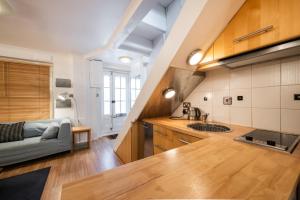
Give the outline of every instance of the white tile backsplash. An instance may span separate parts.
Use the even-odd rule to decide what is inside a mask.
[[[199,97],[198,95],[199,101],[199,105],[202,106],[212,106],[212,92],[208,91],[205,92],[204,90],[203,92],[199,92]]]
[[[213,75],[212,80],[213,78],[213,90],[222,90],[229,89],[229,83],[230,77],[229,79],[230,72],[229,74],[230,70],[228,69],[220,69],[222,70],[217,70]]]
[[[280,109],[274,109],[256,108],[252,108],[252,125],[254,128],[267,129],[267,130],[280,131]]]
[[[228,106],[220,105],[222,106],[218,105],[213,105],[213,109],[212,118],[211,116],[212,120],[213,120],[217,122],[230,123],[230,107]]]
[[[281,112],[281,131],[291,133],[300,134],[300,110],[296,110],[282,109]]]
[[[275,86],[277,87],[272,87],[254,88],[252,90],[252,107],[257,108],[280,108],[280,86]]]
[[[250,108],[251,106],[251,89],[231,89],[230,91],[230,95],[232,98],[232,107],[246,107]],[[242,96],[243,98],[243,100],[238,100],[237,98],[238,96]]]
[[[260,87],[275,86],[279,86],[280,84],[281,77],[280,76],[281,71],[280,68],[280,61],[271,61],[273,62],[268,62],[264,63],[256,64],[252,66],[252,87]]]
[[[230,89],[238,89],[251,88],[251,66],[246,66],[241,68],[233,69],[230,74]]]
[[[291,58],[283,59],[281,63],[281,77],[282,85],[299,84],[300,84],[300,57],[293,57]]]
[[[213,91],[212,95],[213,101],[213,105],[216,106],[224,106],[223,103],[223,97],[229,96],[229,89],[225,90],[219,90]]]
[[[213,70],[206,73],[206,77],[186,100],[191,101],[193,106],[199,106],[202,112],[209,113],[209,120],[246,126],[257,128],[300,134],[300,101],[294,101],[294,94],[300,93],[300,56],[296,57],[257,64],[249,66],[228,70],[230,69]],[[233,101],[231,106],[223,105],[223,96],[231,96]],[[237,96],[243,96],[243,101],[237,101]],[[208,101],[203,100],[206,95],[208,97]]]
[[[231,107],[230,112],[230,120],[232,124],[240,125],[244,126],[251,127],[252,123],[252,116],[251,108],[243,107]]]
[[[290,109],[300,109],[300,102],[299,100],[295,101],[294,98],[294,94],[300,94],[300,85],[290,85],[286,86],[281,86],[281,108]],[[300,119],[299,120],[300,122]]]

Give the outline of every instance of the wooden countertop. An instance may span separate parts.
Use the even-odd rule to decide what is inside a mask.
[[[66,200],[81,199],[79,200],[96,199],[151,199],[194,198],[213,198],[217,199],[221,198],[226,199],[230,198],[253,199],[289,199],[293,194],[299,179],[300,169],[300,161],[299,157],[269,149],[243,143],[232,140],[233,137],[249,132],[253,129],[239,126],[230,126],[234,130],[228,134],[199,133],[186,128],[186,124],[192,122],[186,121],[171,120],[164,118],[155,119],[146,119],[147,122],[161,125],[196,136],[206,139],[194,143],[134,162],[116,168],[85,179],[64,185],[62,191],[62,199]],[[293,154],[298,154],[298,150]]]

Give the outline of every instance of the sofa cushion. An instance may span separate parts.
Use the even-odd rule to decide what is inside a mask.
[[[43,133],[41,139],[44,140],[57,138],[58,133],[59,129],[59,124],[54,122],[52,123],[51,123],[48,127]]]
[[[35,122],[37,123],[33,122],[26,122],[23,128],[24,132],[23,131],[24,135],[24,138],[28,138],[41,136],[43,133],[48,127],[50,123],[41,123]]]
[[[0,125],[0,143],[16,141],[23,140],[23,127],[25,123],[26,122],[17,122],[19,123],[1,124]]]

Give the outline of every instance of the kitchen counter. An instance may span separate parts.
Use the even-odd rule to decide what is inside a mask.
[[[289,199],[294,195],[295,189],[299,180],[300,168],[299,144],[293,154],[282,153],[274,150],[235,141],[231,138],[244,134],[254,129],[240,126],[230,126],[234,131],[224,134],[219,134],[195,131],[185,126],[192,122],[185,120],[171,120],[167,118],[158,118],[154,119],[145,119],[146,122],[168,127],[174,130],[179,131],[198,137],[205,138],[197,142],[128,164],[119,167],[79,181],[63,185],[62,194],[62,200],[80,199],[84,200],[91,199],[135,199],[210,198],[221,198],[225,199],[229,198],[260,199]]]

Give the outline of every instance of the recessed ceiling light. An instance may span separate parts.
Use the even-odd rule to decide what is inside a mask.
[[[199,64],[203,57],[203,53],[202,50],[198,49],[197,49],[193,51],[189,54],[189,55],[187,59],[187,63],[192,66],[194,66],[198,64]]]
[[[122,63],[127,64],[132,62],[132,58],[128,56],[123,56],[119,57],[119,59]]]
[[[175,96],[176,92],[175,89],[171,88],[168,88],[163,91],[163,96],[167,99],[169,99]]]

